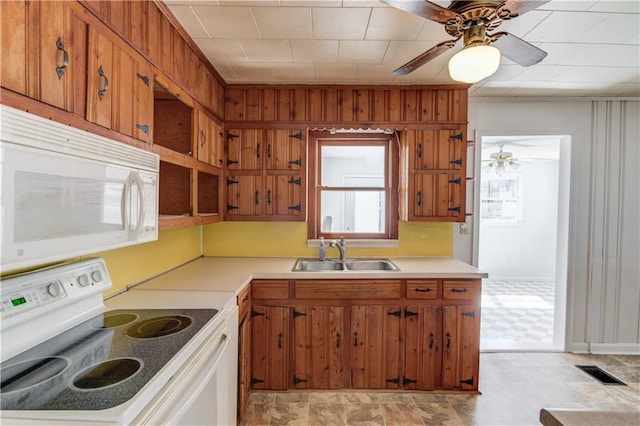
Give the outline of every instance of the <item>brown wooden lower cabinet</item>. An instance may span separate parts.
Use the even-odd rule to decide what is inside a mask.
[[[392,287],[394,291],[379,298],[374,294],[365,295],[357,290],[372,284],[370,280],[342,280],[337,281],[326,280],[318,281],[257,280],[253,282],[253,305],[250,312],[251,328],[251,341],[241,343],[251,347],[250,385],[254,389],[398,389],[434,391],[441,390],[478,391],[480,317],[480,280],[376,280],[376,285]],[[351,297],[331,297],[339,294],[357,296]],[[324,299],[317,295],[330,295]]]

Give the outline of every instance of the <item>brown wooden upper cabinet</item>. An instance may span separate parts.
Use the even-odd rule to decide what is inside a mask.
[[[114,38],[95,26],[90,26],[88,40],[89,46],[87,100],[87,119],[97,124],[149,143],[152,139],[153,107],[153,76],[150,64],[141,55],[114,42]]]
[[[224,136],[222,130],[222,125],[215,120],[211,115],[202,108],[197,108],[197,115],[194,139],[196,141],[197,159],[216,167],[223,168]]]

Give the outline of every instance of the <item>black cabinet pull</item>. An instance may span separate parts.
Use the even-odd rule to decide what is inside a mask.
[[[340,348],[341,342],[341,337],[340,333],[336,333],[336,348]]]
[[[414,291],[416,292],[427,293],[432,291],[432,289],[430,288],[415,288]]]
[[[447,349],[449,349],[451,345],[451,337],[452,337],[450,333],[448,331],[446,335],[447,339],[447,346],[446,344]]]
[[[56,42],[56,46],[58,50],[62,52],[62,63],[56,67],[56,72],[60,80],[63,77],[65,69],[68,67],[69,61],[69,57],[68,53],[65,49],[64,44],[61,38],[58,38]]]
[[[283,338],[283,334],[281,333],[279,333],[278,338],[278,348],[282,349],[281,348],[283,347],[282,342]]]
[[[451,291],[449,292],[456,293],[467,293],[469,290],[466,288],[459,289],[453,288],[449,290]]]
[[[267,158],[271,158],[271,144],[268,144],[267,147]]]
[[[254,198],[255,204],[258,205],[259,205],[259,191],[255,191]]]
[[[99,66],[98,72],[99,76],[103,81],[102,88],[98,90],[98,96],[100,100],[102,100],[104,96],[104,94],[108,91],[109,87],[109,81],[106,75],[105,74],[102,66]]]
[[[256,147],[256,152],[257,158],[260,158],[261,156],[260,152],[261,150],[261,146],[259,142]]]
[[[422,192],[420,191],[418,191],[417,196],[417,204],[418,206],[422,206]]]
[[[354,337],[354,347],[357,347],[358,345],[358,338],[359,336],[357,331],[355,331],[353,335]]]
[[[421,158],[422,157],[423,147],[422,149],[422,144],[420,143],[419,142],[417,152],[418,158]]]
[[[434,342],[434,334],[432,333],[430,333],[429,338],[429,349],[432,349]]]
[[[267,204],[270,205],[271,203],[271,190],[268,190],[267,193]]]

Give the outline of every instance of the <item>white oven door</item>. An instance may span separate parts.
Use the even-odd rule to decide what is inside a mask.
[[[237,308],[229,312],[228,320],[223,323],[174,376],[139,418],[133,423],[153,425],[200,425],[235,426],[237,405],[237,323],[232,320],[237,317]]]

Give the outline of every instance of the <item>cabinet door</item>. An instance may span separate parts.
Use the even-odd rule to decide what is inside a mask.
[[[407,132],[407,136],[410,149],[410,167],[414,170],[461,170],[463,166],[463,157],[466,153],[466,140],[463,136],[462,132],[458,130],[417,130]]]
[[[112,88],[114,81],[113,50],[114,46],[110,39],[100,32],[93,25],[89,29],[88,55],[87,88],[87,119],[106,128],[112,129],[112,116],[113,92]]]
[[[270,130],[266,132],[266,166],[267,170],[300,170],[303,164],[304,142],[304,132],[300,130]]]
[[[410,219],[430,218],[436,220],[455,220],[460,218],[464,218],[464,213],[461,203],[461,193],[464,186],[460,175],[437,173],[415,173],[412,180],[410,180],[410,192],[411,196],[409,200],[411,204],[410,213]]]
[[[211,142],[211,157],[210,164],[214,166],[219,168],[223,167],[224,149],[224,137],[222,126],[216,122],[210,119],[209,135]]]
[[[0,80],[3,87],[24,95],[27,95],[27,79],[29,64],[27,53],[29,51],[28,38],[30,24],[35,26],[35,21],[31,18],[30,9],[34,4],[30,2],[20,1],[0,1],[0,51],[2,55],[2,59],[0,62]]]
[[[345,387],[343,367],[344,363],[344,322],[343,307],[324,307],[295,307],[293,314],[294,336],[293,387],[297,389],[337,389]]]
[[[442,321],[439,308],[431,306],[409,306],[404,310],[405,322],[405,367],[403,379],[404,387],[408,389],[425,390],[435,390],[439,385],[440,380],[439,375],[441,365],[441,339]]]
[[[197,114],[195,130],[196,131],[195,138],[196,142],[197,158],[200,162],[211,163],[211,148],[212,142],[211,138],[210,119],[202,110],[198,109],[196,114]]]
[[[232,129],[227,132],[227,144],[228,152],[227,167],[231,170],[261,170],[263,162],[264,134],[264,130],[248,129]]]
[[[442,388],[449,390],[477,390],[478,386],[479,356],[479,348],[480,322],[474,306],[470,305],[443,307],[443,337],[442,380]]]
[[[30,31],[37,57],[37,61],[33,66],[33,72],[32,76],[34,83],[30,96],[62,109],[84,115],[86,100],[86,60],[87,24],[79,18],[76,12],[66,2],[56,2],[47,1],[34,3],[32,7],[37,7],[38,19],[38,27]]]
[[[263,214],[265,199],[265,193],[263,181],[263,177],[255,175],[233,175],[227,177],[227,214],[229,217],[236,216],[255,216]]]
[[[387,388],[398,388],[400,384],[400,334],[401,310],[399,306],[352,306],[351,311],[351,332],[349,342],[351,346],[351,387],[356,388],[382,389]]]
[[[238,370],[238,420],[242,419],[247,406],[250,391],[251,377],[251,312],[245,312],[245,315],[240,319],[239,326]]]
[[[302,180],[300,175],[266,175],[266,189],[264,202],[265,208],[265,214],[272,216],[282,216],[297,217],[304,221],[303,208],[301,202],[303,189]]]
[[[282,390],[288,388],[288,380],[289,324],[290,307],[275,307],[255,306],[252,310],[252,349],[252,358],[251,362],[252,370],[251,384],[254,389],[263,389]]]

